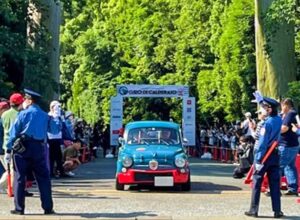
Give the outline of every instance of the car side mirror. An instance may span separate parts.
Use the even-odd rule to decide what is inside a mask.
[[[183,138],[183,143],[184,145],[188,144],[188,142],[187,138]]]

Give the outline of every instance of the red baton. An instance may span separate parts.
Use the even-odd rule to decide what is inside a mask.
[[[7,194],[9,197],[13,197],[12,186],[11,178],[10,163],[8,163],[7,166],[7,174],[8,172],[7,181]]]
[[[262,160],[262,164],[266,163],[265,162],[269,157],[273,151],[277,146],[278,145],[278,141],[274,141],[271,146],[268,150],[266,154],[264,156]],[[252,177],[254,170],[254,165],[252,165],[244,181],[245,184],[250,184],[252,181]]]

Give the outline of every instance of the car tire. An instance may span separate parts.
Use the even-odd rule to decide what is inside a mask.
[[[116,190],[123,191],[125,187],[125,185],[124,184],[120,184],[118,181],[118,179],[116,179],[116,185],[115,186]]]
[[[191,185],[190,176],[189,174],[188,181],[187,182],[181,185],[181,190],[184,191],[190,191],[191,189]]]

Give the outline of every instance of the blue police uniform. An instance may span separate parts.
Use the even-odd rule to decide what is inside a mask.
[[[272,208],[274,212],[274,217],[281,217],[282,215],[281,209],[280,192],[280,182],[279,155],[277,149],[275,149],[270,156],[263,165],[262,169],[254,171],[253,178],[253,185],[252,196],[251,200],[250,211],[244,214],[252,216],[257,216],[259,206],[261,187],[265,173],[267,173],[268,178],[270,187],[270,191],[272,203]],[[269,147],[271,146],[274,141],[278,141],[280,137],[280,133],[282,122],[281,118],[277,115],[270,115],[266,120],[260,132],[259,137],[259,141],[257,146],[254,150],[254,168],[256,164],[261,164],[264,156],[267,152]],[[261,104],[266,104],[275,109],[279,104],[278,102],[272,99],[264,97],[263,103]]]
[[[9,139],[7,145],[7,150],[10,151],[16,139],[21,136],[24,136],[23,144],[26,150],[23,152],[14,152],[13,156],[14,162],[15,179],[14,184],[14,195],[15,211],[12,211],[13,214],[24,214],[25,202],[25,188],[26,176],[29,170],[33,170],[39,189],[41,198],[42,206],[46,214],[53,212],[53,205],[51,187],[50,174],[47,167],[45,155],[46,145],[47,131],[51,131],[53,133],[58,133],[61,128],[61,124],[60,120],[49,117],[47,113],[41,110],[39,106],[34,103],[18,114],[17,118],[10,131]],[[32,97],[34,99],[40,96],[39,94],[29,90],[25,90],[25,97]]]

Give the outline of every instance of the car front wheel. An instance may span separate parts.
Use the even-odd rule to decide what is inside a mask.
[[[190,191],[191,189],[191,183],[190,176],[189,174],[188,181],[187,182],[181,185],[181,190],[184,191]]]
[[[123,191],[125,186],[124,184],[120,184],[118,181],[118,179],[116,179],[116,187],[115,185],[117,191],[118,190]]]

